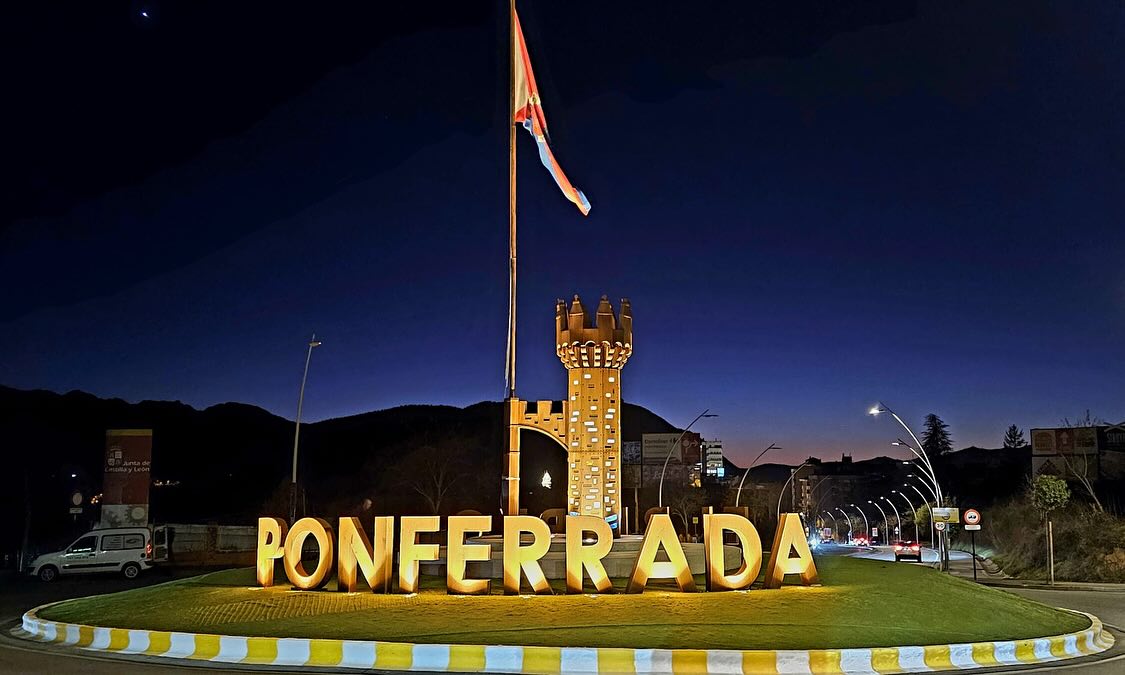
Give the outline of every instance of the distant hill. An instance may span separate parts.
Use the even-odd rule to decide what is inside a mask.
[[[69,529],[68,496],[76,489],[88,497],[100,490],[106,428],[150,428],[154,430],[152,475],[155,480],[178,482],[173,486],[152,488],[153,519],[168,521],[252,522],[266,508],[278,508],[288,481],[293,439],[293,422],[251,405],[226,403],[199,410],[180,402],[148,401],[133,404],[119,399],[104,399],[79,391],[62,394],[41,390],[25,391],[0,386],[0,453],[7,469],[0,474],[0,503],[8,514],[24,514],[24,474],[33,494],[33,520],[37,530]],[[409,405],[302,425],[299,472],[307,491],[309,510],[338,509],[370,498],[377,510],[412,507],[413,491],[403,487],[398,465],[413,449],[453,445],[474,483],[453,505],[492,513],[499,501],[503,432],[502,403],[484,402],[463,408],[433,405]],[[524,475],[541,475],[546,470],[565,483],[565,453],[548,439],[534,432],[523,434]],[[623,440],[640,440],[642,434],[676,432],[676,427],[641,406],[624,403]]]

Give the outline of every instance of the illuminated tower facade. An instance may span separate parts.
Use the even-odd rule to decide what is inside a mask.
[[[595,313],[590,314],[575,295],[569,309],[561,299],[556,306],[556,352],[567,372],[568,398],[564,406],[567,431],[565,437],[568,450],[568,494],[567,511],[572,514],[602,516],[617,530],[621,505],[620,476],[621,372],[632,351],[632,317],[628,300],[622,299],[619,318],[606,297],[602,297]]]

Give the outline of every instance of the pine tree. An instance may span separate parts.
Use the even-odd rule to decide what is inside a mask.
[[[1011,424],[1008,428],[1003,441],[1003,447],[1007,449],[1012,448],[1021,448],[1026,447],[1027,443],[1024,437],[1022,430],[1018,428],[1015,424]]]
[[[928,456],[941,455],[952,451],[952,443],[947,424],[935,414],[931,413],[925,417],[925,430],[922,437],[922,446]]]

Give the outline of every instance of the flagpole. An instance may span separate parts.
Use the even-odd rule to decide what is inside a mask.
[[[506,113],[506,122],[509,128],[509,306],[507,348],[505,370],[507,390],[507,397],[504,407],[507,426],[506,469],[503,479],[505,496],[504,514],[519,515],[520,439],[520,429],[515,423],[517,413],[515,387],[516,365],[516,293],[517,271],[516,209],[516,131],[514,121],[515,100],[516,34],[515,0],[509,0],[510,20],[509,61],[509,103]]]
[[[507,398],[514,399],[516,388],[516,314],[517,254],[516,225],[516,132],[513,116],[515,100],[515,63],[516,55],[515,14],[515,0],[510,0],[510,14],[509,103],[506,115],[509,128],[509,293],[508,342],[506,372],[507,388]]]

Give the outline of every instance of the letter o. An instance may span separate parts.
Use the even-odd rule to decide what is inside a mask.
[[[322,587],[326,582],[334,561],[333,536],[333,529],[329,523],[323,519],[306,517],[301,519],[290,529],[286,538],[283,562],[288,580],[296,588],[303,590],[312,590]],[[311,535],[316,541],[319,549],[317,566],[311,574],[307,573],[302,562],[302,550],[305,539]]]

